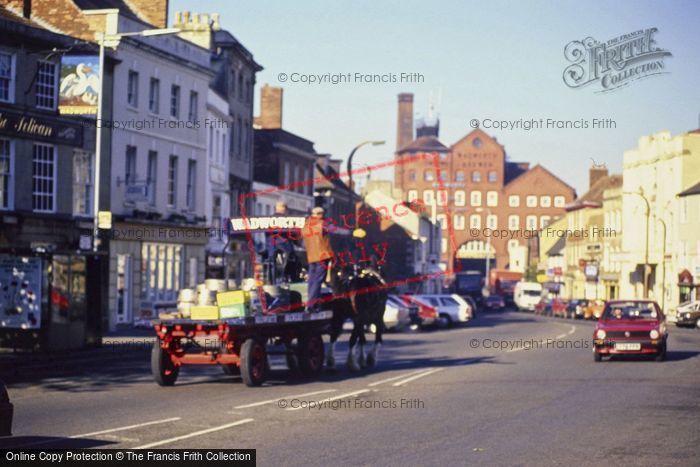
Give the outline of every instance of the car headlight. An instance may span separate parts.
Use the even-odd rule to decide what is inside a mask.
[[[691,313],[686,313],[685,316],[685,318],[689,319],[691,315],[689,314]]]
[[[600,329],[596,331],[596,338],[599,339],[603,339],[606,337],[606,333],[604,330]]]
[[[650,338],[653,339],[658,339],[660,335],[658,331],[659,330],[654,329],[650,331]]]

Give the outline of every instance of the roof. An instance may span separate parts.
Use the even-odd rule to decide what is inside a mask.
[[[398,150],[397,153],[410,152],[447,152],[450,150],[434,136],[421,136]]]
[[[77,52],[96,52],[96,46],[94,43],[82,41],[73,37],[50,30],[33,20],[25,18],[11,10],[4,7],[0,6],[0,28],[3,32],[3,38],[7,41],[16,40],[27,46],[29,37],[35,43],[42,43],[47,45],[47,49],[58,47],[64,47]]]
[[[118,9],[121,15],[135,21],[146,24],[149,24],[137,15],[135,11],[132,10],[128,3],[124,0],[73,0],[77,7],[81,10]]]
[[[622,175],[610,175],[601,178],[595,182],[593,186],[583,195],[574,201],[574,202],[565,208],[569,211],[587,207],[598,207],[602,206],[604,191],[611,188],[618,188],[622,186],[623,179]]]
[[[237,39],[227,30],[215,30],[213,34],[213,40],[216,46],[227,47],[233,47],[247,60],[256,71],[262,71],[263,67],[255,61],[251,52]]]
[[[517,176],[506,183],[505,188],[524,179],[532,174],[537,171],[541,171],[556,180],[571,191],[575,197],[576,190],[557,176],[540,164],[536,164],[535,166],[523,172]]]
[[[552,256],[561,255],[566,245],[566,235],[560,235],[557,240],[546,252],[546,256]]]
[[[699,195],[700,193],[700,182],[698,182],[685,190],[681,192],[676,196],[680,197],[684,197],[694,195]],[[699,132],[700,134],[700,130],[696,130]]]

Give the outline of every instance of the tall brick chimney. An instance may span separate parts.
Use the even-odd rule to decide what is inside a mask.
[[[589,170],[589,189],[593,187],[596,182],[601,179],[608,176],[608,168],[604,165],[598,165],[594,164]]]
[[[402,93],[398,95],[398,107],[397,130],[397,151],[408,144],[413,141],[413,93]]]
[[[158,28],[166,28],[168,21],[168,10],[169,0],[126,0],[125,2],[136,14],[141,19]]]
[[[283,88],[270,86],[266,83],[261,89],[260,114],[255,120],[255,124],[264,129],[278,129],[282,128],[283,94]]]

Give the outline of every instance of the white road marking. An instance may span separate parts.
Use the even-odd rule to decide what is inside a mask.
[[[138,428],[151,425],[164,423],[177,421],[181,419],[180,417],[174,417],[172,418],[164,419],[127,426],[110,429],[77,435],[72,436],[69,438],[80,438],[99,435]]]
[[[572,325],[570,331],[567,333],[570,335],[574,333],[576,329],[576,326],[574,325]]]
[[[122,431],[158,424],[166,423],[181,420],[180,416],[171,418],[158,420],[125,426],[110,429],[87,433],[70,436],[67,438],[72,439],[76,439],[100,435]],[[48,439],[22,445],[18,447],[46,444],[59,441],[61,439]]]
[[[282,396],[278,398],[248,404],[240,405],[233,408],[236,409],[241,409],[255,407],[272,403],[277,402],[283,399],[290,399],[297,398],[325,393],[334,392],[338,389],[327,389],[303,394],[287,396]]]
[[[371,391],[368,389],[360,390],[340,395],[318,401],[317,402],[321,403],[325,402],[329,402],[361,394],[366,393]],[[298,410],[304,408],[309,408],[305,405],[297,407],[292,407],[285,409],[288,411],[293,411]]]
[[[409,382],[429,375],[439,371],[444,370],[444,368],[434,368],[436,369],[429,370],[422,373],[420,373],[395,383],[391,386],[397,387],[400,386]]]
[[[171,438],[146,444],[132,448],[130,449],[146,449],[194,437],[199,436],[213,432],[222,430],[254,421],[255,420],[251,418],[238,421],[214,427]]]
[[[388,378],[368,384],[368,387],[372,387],[381,384],[410,376],[421,372],[425,371],[425,369],[421,369],[415,371]]]
[[[555,337],[555,339],[563,339],[567,334],[565,333],[563,334],[561,334]]]

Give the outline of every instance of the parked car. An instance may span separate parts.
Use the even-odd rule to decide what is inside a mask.
[[[388,330],[400,330],[410,325],[413,319],[412,314],[417,318],[418,312],[418,307],[407,302],[397,295],[388,295],[383,318],[385,326]]]
[[[600,362],[604,356],[632,354],[645,355],[653,355],[659,362],[666,358],[668,332],[665,325],[665,318],[658,304],[651,300],[614,300],[607,303],[593,333],[593,352],[595,361]]]
[[[419,300],[416,295],[405,294],[400,297],[409,304],[417,307],[418,311],[410,326],[413,328],[424,327],[432,325],[437,322],[439,315],[437,307],[431,305],[422,300]]]
[[[543,289],[542,284],[535,282],[529,282],[521,281],[516,284],[514,291],[514,302],[518,309],[522,311],[534,311],[535,307],[541,298]]]
[[[496,310],[501,311],[505,310],[505,301],[502,296],[498,295],[490,295],[484,299],[484,309],[489,311]]]
[[[551,315],[555,317],[567,318],[567,302],[559,297],[555,297],[551,300],[550,307],[551,311]]]
[[[540,298],[539,302],[535,306],[533,310],[535,314],[543,315],[547,315],[551,312],[551,308],[549,306],[551,302],[551,298],[549,297],[545,296]]]
[[[676,312],[676,326],[683,327],[681,326],[696,327],[700,330],[700,301],[696,301],[692,302],[685,302],[678,306]]]
[[[584,309],[584,319],[589,319],[598,320],[601,316],[605,308],[606,304],[604,300],[597,299],[595,300],[590,300],[587,305]]]
[[[567,309],[568,315],[573,319],[584,319],[584,310],[588,305],[588,300],[584,299],[573,299],[568,302]]]
[[[424,300],[427,304],[437,308],[442,325],[448,326],[463,322],[469,321],[472,317],[472,310],[468,303],[463,298],[458,295],[454,294],[449,295],[443,294],[427,295],[424,294],[415,296],[420,300]]]
[[[470,296],[462,296],[462,297],[465,301],[471,307],[472,313],[472,319],[476,318],[478,310],[479,311],[480,311],[476,301],[475,300],[475,299]]]

